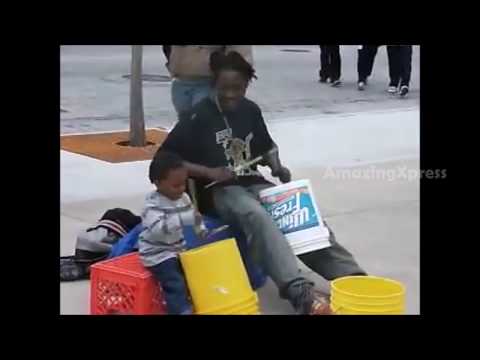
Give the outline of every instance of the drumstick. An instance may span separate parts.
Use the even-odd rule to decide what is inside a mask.
[[[224,225],[212,230],[206,235],[207,239],[214,235],[215,235],[223,231],[228,229],[230,226],[228,225]]]
[[[257,163],[263,159],[265,155],[272,154],[278,152],[278,148],[276,147],[275,147],[263,155],[257,157],[252,160],[249,161],[236,167],[232,170],[236,173]],[[205,186],[205,190],[206,189],[222,181],[213,181]]]

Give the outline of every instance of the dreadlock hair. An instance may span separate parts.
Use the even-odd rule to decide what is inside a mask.
[[[253,79],[257,79],[257,76],[255,74],[255,70],[250,63],[246,61],[242,55],[235,51],[232,51],[225,55],[223,52],[215,51],[210,56],[210,68],[214,76],[215,82],[218,78],[219,74],[222,70],[233,70],[239,72],[246,79],[248,83]]]
[[[150,164],[149,169],[149,178],[152,183],[163,180],[167,177],[170,171],[184,166],[182,158],[177,154],[165,151],[158,151],[155,155]]]

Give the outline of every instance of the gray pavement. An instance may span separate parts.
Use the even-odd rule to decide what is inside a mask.
[[[333,178],[328,175],[329,168],[292,168],[296,179],[305,178],[310,179],[322,214],[337,235],[337,240],[353,253],[361,265],[369,274],[388,277],[401,281],[407,287],[406,300],[406,314],[418,314],[420,298],[419,287],[419,179],[405,179],[399,178],[391,180],[387,178],[367,179],[346,179]],[[61,256],[73,253],[76,233],[97,220],[104,210],[113,207],[125,207],[139,213],[143,202],[143,195],[138,195],[61,203]],[[81,281],[73,283],[61,283],[61,314],[89,314],[89,281]],[[279,298],[277,289],[270,280],[259,292],[262,314],[292,314],[293,310],[287,302]],[[394,170],[405,167],[410,170],[419,170],[419,159],[381,163],[376,165],[376,170]],[[304,266],[302,266],[308,277],[315,281],[319,288],[325,291],[329,289],[328,282]],[[360,166],[349,170],[368,170],[371,166]]]
[[[267,121],[281,121],[285,117],[353,112],[419,107],[419,46],[414,46],[412,65],[411,93],[408,99],[400,99],[389,96],[386,92],[388,81],[388,66],[385,46],[380,47],[376,59],[373,73],[366,91],[360,92],[356,89],[357,73],[357,45],[341,45],[343,86],[339,88],[332,88],[328,85],[318,83],[319,56],[319,46],[305,45],[278,45],[274,46],[256,45],[254,49],[255,65],[259,79],[253,82],[247,95],[259,104]],[[61,133],[69,133],[127,129],[129,116],[129,80],[122,77],[130,72],[130,46],[61,46],[61,109],[67,112],[61,112]],[[176,117],[171,101],[169,83],[144,81],[144,97],[145,117],[147,126],[168,128],[174,124]],[[144,46],[144,74],[168,75],[162,50],[160,46]],[[306,50],[310,52],[285,52],[284,49]]]

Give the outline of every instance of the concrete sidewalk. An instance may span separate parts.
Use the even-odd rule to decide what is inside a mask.
[[[410,109],[397,112],[385,112],[354,114],[343,116],[329,116],[297,118],[290,122],[273,123],[269,125],[272,135],[279,145],[282,157],[296,179],[307,178],[311,180],[321,213],[336,233],[338,241],[350,250],[365,269],[373,275],[386,276],[403,282],[407,289],[407,314],[419,314],[419,178],[408,179],[401,175],[407,170],[419,171],[419,110]],[[147,179],[148,161],[119,164],[112,164],[61,151],[61,255],[69,255],[73,253],[77,233],[97,220],[105,210],[114,207],[124,207],[140,214],[145,194],[153,188]],[[89,281],[81,281],[73,283],[61,283],[61,314],[89,314]],[[263,314],[293,314],[291,306],[279,298],[275,287],[270,281],[259,292]],[[305,267],[306,272],[321,288],[328,289],[328,283]]]
[[[259,79],[250,85],[247,96],[259,105],[267,122],[281,122],[283,118],[322,114],[340,114],[348,112],[370,112],[376,110],[403,109],[419,106],[420,92],[420,46],[413,46],[412,75],[409,96],[405,99],[398,99],[387,94],[389,75],[386,46],[381,46],[376,57],[373,72],[366,91],[357,91],[357,66],[358,54],[356,45],[341,45],[343,87],[333,88],[327,84],[318,84],[318,72],[320,65],[320,50],[318,45],[253,45],[254,65]],[[122,77],[130,72],[131,47],[127,45],[112,45],[90,46],[68,45],[60,47],[60,75],[61,97],[60,106],[63,110],[60,125],[62,134],[120,129],[128,127],[129,119],[129,79]],[[171,88],[169,82],[143,81],[143,90],[146,126],[170,128],[177,119],[171,100]],[[168,73],[164,65],[165,59],[160,45],[144,45],[143,73],[166,77]],[[286,52],[285,49],[295,49],[301,52]]]

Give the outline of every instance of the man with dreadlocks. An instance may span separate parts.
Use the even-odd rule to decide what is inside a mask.
[[[252,165],[248,161],[265,154],[260,164],[270,167],[272,176],[277,177],[284,183],[291,180],[290,171],[282,165],[278,155],[278,150],[267,129],[260,108],[255,103],[245,97],[247,88],[252,79],[256,78],[254,68],[237,52],[224,53],[216,52],[210,57],[210,65],[214,78],[215,92],[195,106],[189,114],[188,120],[179,122],[170,133],[160,149],[176,153],[183,158],[190,177],[196,178],[200,211],[206,214],[219,216],[222,220],[241,230],[246,237],[252,257],[265,271],[279,288],[280,296],[289,300],[299,314],[323,315],[331,313],[327,298],[314,289],[314,283],[306,279],[301,273],[296,258],[284,236],[260,202],[258,195],[261,190],[274,186],[264,178],[258,170],[256,164]],[[350,253],[336,242],[331,232],[331,247],[300,255],[300,259],[316,272],[330,280],[338,277],[350,275],[364,275],[365,273],[357,264]],[[204,186],[212,182],[217,182],[212,186]]]

